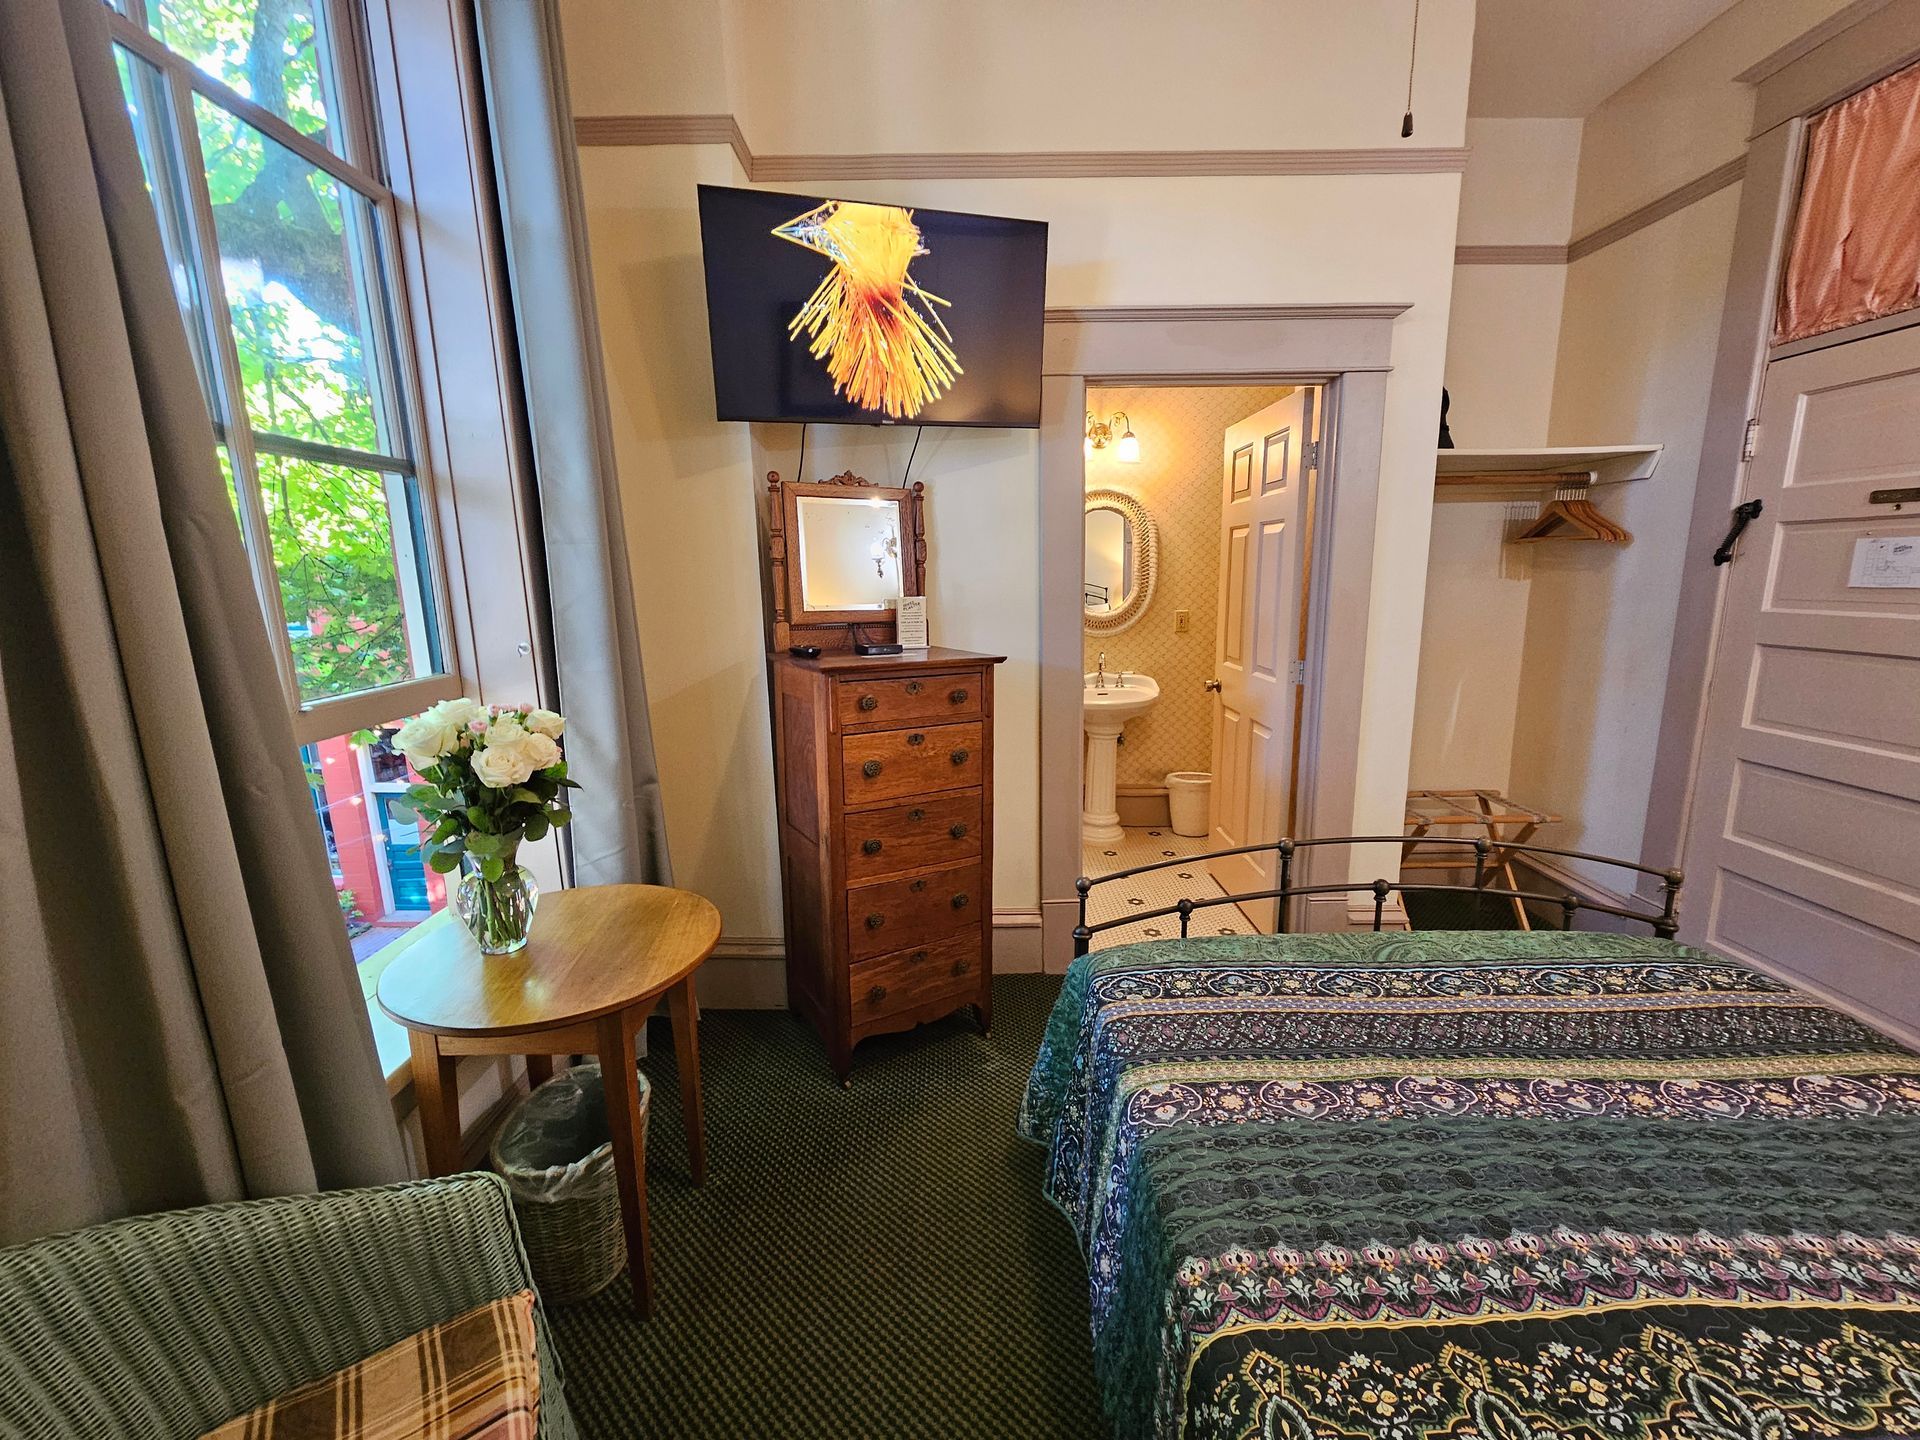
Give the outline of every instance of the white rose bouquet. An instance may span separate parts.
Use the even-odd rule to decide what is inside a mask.
[[[410,787],[396,811],[433,826],[421,849],[426,864],[437,873],[447,874],[466,862],[470,871],[455,893],[455,907],[487,953],[506,953],[523,947],[538,893],[530,875],[516,863],[521,840],[537,840],[572,819],[565,792],[579,787],[569,778],[559,739],[567,723],[559,713],[534,707],[487,707],[463,697],[438,703],[402,724],[391,739],[423,781]]]

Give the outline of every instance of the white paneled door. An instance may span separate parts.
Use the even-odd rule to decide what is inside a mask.
[[[1920,577],[1900,572],[1901,556],[1920,554],[1920,504],[1883,494],[1920,486],[1920,326],[1774,362],[1767,371],[1755,454],[1747,469],[1747,496],[1765,507],[1743,537],[1727,583],[1688,846],[1682,937],[1795,976],[1905,1026],[1920,1028]]]
[[[1279,840],[1288,813],[1297,689],[1293,673],[1299,631],[1308,448],[1314,440],[1316,390],[1305,387],[1227,429],[1224,442],[1219,612],[1217,620],[1211,850]],[[1277,888],[1278,859],[1270,851],[1208,862],[1210,871],[1229,894]],[[1274,929],[1277,906],[1269,900],[1242,905],[1250,922],[1265,933]],[[1204,911],[1195,928],[1205,934]]]

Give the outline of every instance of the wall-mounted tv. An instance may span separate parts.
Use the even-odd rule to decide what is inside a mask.
[[[727,420],[1020,427],[1038,426],[1047,226],[1041,222],[744,189],[701,185],[699,206],[718,419]]]

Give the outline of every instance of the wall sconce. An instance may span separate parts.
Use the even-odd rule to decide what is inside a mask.
[[[1124,411],[1117,411],[1105,422],[1098,421],[1090,410],[1086,415],[1085,448],[1087,454],[1114,445],[1116,459],[1124,463],[1138,463],[1140,456],[1139,442],[1131,429],[1130,420]],[[1116,439],[1115,430],[1121,431]]]
[[[886,574],[886,561],[889,557],[897,562],[899,555],[899,542],[897,536],[889,535],[883,539],[877,538],[869,544],[869,557],[875,562],[877,578],[884,578]]]

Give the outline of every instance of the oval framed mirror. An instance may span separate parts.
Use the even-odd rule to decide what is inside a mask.
[[[1084,628],[1088,633],[1107,634],[1123,631],[1138,620],[1151,602],[1158,568],[1157,529],[1147,508],[1132,495],[1113,489],[1088,490],[1085,505],[1085,556],[1083,594]]]

